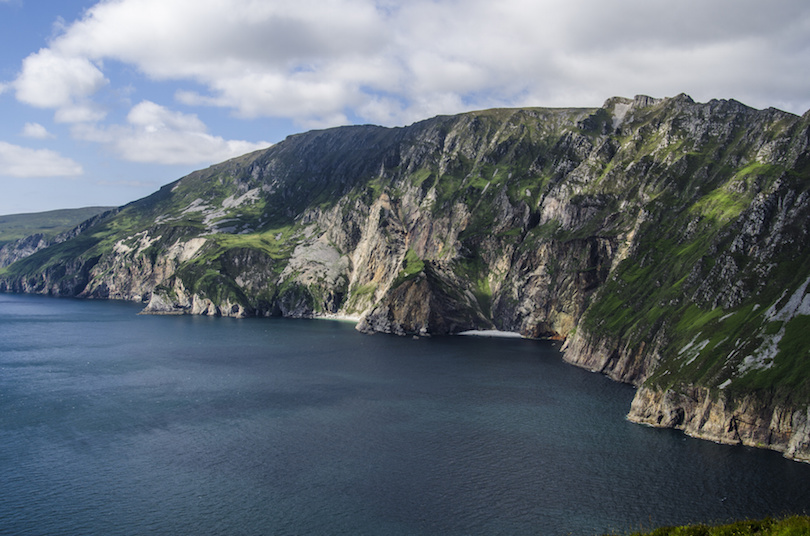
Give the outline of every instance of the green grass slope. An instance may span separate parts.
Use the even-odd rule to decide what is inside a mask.
[[[85,208],[56,210],[36,213],[25,213],[0,216],[0,246],[6,243],[40,233],[47,236],[54,236],[60,233],[71,229],[86,220],[115,207],[83,207]]]

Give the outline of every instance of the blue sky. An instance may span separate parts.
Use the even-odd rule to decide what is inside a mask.
[[[93,205],[120,205],[145,196],[189,172],[274,143],[295,132],[354,123],[404,125],[439,114],[503,106],[600,106],[608,97],[642,94],[663,97],[685,92],[698,101],[730,97],[757,108],[775,107],[801,115],[810,108],[810,4],[805,0],[683,0],[676,3],[659,0],[570,1],[546,0],[157,0],[0,0],[0,215]]]

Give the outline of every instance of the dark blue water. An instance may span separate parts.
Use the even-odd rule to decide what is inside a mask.
[[[693,440],[677,432],[639,427],[624,420],[634,389],[563,363],[555,344],[535,341],[452,338],[410,339],[357,333],[350,324],[332,321],[139,316],[135,305],[0,294],[0,533],[13,534],[595,534],[668,524],[807,512],[810,507],[810,466],[785,460],[775,453]]]

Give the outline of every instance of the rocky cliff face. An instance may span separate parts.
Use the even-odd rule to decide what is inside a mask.
[[[699,104],[682,95],[670,99],[610,98],[602,108],[493,110],[431,119],[405,128],[349,127],[296,135],[273,147],[192,174],[87,226],[76,236],[19,260],[0,273],[0,290],[144,301],[148,312],[240,316],[263,315],[308,316],[334,314],[358,316],[361,331],[421,335],[496,328],[534,337],[565,339],[565,360],[640,386],[630,417],[646,424],[679,427],[701,437],[771,446],[801,460],[808,457],[807,403],[810,399],[808,263],[810,240],[810,115],[799,117],[773,109],[753,110],[731,100]]]
[[[679,429],[691,436],[728,444],[742,444],[782,451],[787,457],[810,463],[810,410],[806,407],[800,408],[764,398],[760,395],[748,395],[735,399],[715,395],[707,388],[697,386],[676,391],[641,387],[633,401],[628,418],[633,422],[653,426]]]
[[[53,242],[41,233],[37,233],[30,236],[4,244],[0,249],[0,268],[8,266],[19,260],[27,257],[49,246]]]

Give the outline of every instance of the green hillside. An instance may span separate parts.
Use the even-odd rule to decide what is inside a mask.
[[[26,213],[7,215],[0,215],[0,246],[8,242],[39,233],[49,236],[54,236],[60,233],[71,229],[80,223],[92,217],[109,210],[114,207],[83,207],[85,208],[56,210],[36,213]]]

